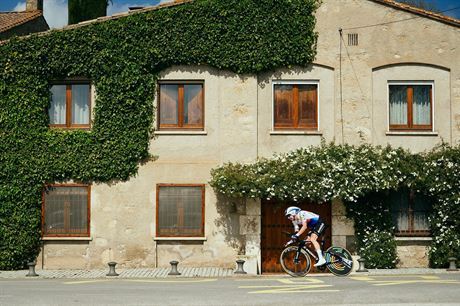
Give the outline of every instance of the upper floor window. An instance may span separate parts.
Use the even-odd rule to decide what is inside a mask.
[[[274,83],[274,130],[291,129],[317,130],[318,126],[318,84],[306,83]]]
[[[90,186],[82,184],[71,184],[67,185],[53,185],[47,186],[43,192],[42,213],[42,235],[45,237],[70,237],[74,236],[81,237],[89,237],[90,231]]]
[[[204,85],[202,81],[162,81],[159,85],[159,103],[158,107],[159,117],[159,129],[193,129],[202,130],[204,126],[204,98],[203,89]]]
[[[51,85],[51,101],[49,110],[50,126],[66,128],[90,128],[91,92],[89,83],[75,82],[67,82],[69,83],[57,84]]]
[[[390,208],[393,220],[396,227],[396,234],[400,236],[430,236],[430,226],[428,218],[432,210],[432,203],[428,197],[416,192],[412,190],[404,189],[390,193]]]
[[[156,209],[157,215],[156,226],[156,232],[158,237],[204,237],[204,200],[205,190],[204,185],[173,185],[159,184],[157,187],[157,205]]]
[[[393,83],[395,84],[389,84],[389,126],[390,130],[432,130],[433,106],[433,85],[428,83],[422,84],[403,84]]]

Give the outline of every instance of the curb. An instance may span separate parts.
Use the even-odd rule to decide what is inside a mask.
[[[88,279],[115,279],[146,278],[240,278],[283,277],[292,278],[286,274],[264,274],[260,275],[246,274],[235,274],[235,269],[227,268],[206,267],[200,268],[188,267],[184,267],[178,270],[182,275],[168,275],[170,268],[148,268],[126,269],[118,269],[119,276],[107,276],[108,271],[100,269],[98,270],[36,270],[38,276],[30,277],[26,277],[28,270],[6,271],[0,271],[0,279]],[[367,276],[390,275],[419,275],[442,274],[460,274],[460,271],[449,271],[445,269],[409,268],[404,269],[368,269],[368,272],[353,272],[348,276]],[[325,277],[334,275],[330,273],[317,273],[310,274],[306,277]]]

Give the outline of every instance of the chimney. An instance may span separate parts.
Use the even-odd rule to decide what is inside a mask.
[[[26,0],[26,11],[34,11],[38,10],[43,11],[43,0]]]

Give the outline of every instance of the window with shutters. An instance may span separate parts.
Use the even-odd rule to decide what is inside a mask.
[[[158,114],[158,130],[176,130],[180,129],[193,130],[203,130],[204,126],[204,83],[201,81],[162,81],[159,83]]]
[[[289,82],[274,82],[273,88],[274,108],[274,130],[318,130],[318,84],[301,82],[297,83]]]

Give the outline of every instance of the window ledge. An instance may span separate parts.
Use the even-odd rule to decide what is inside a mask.
[[[276,130],[278,131],[270,131],[270,135],[316,135],[320,136],[324,134],[320,131],[280,131]]]
[[[389,131],[385,133],[388,136],[438,136],[438,132],[434,132],[430,131],[426,132],[418,131],[403,131],[399,132],[395,131]]]
[[[398,241],[431,241],[433,240],[432,237],[395,237],[395,240]]]
[[[205,237],[153,237],[153,240],[158,241],[205,241],[208,239]]]
[[[207,135],[207,131],[186,131],[182,130],[180,131],[156,131],[155,130],[154,135]]]
[[[44,241],[92,241],[92,237],[42,237],[41,240]]]

